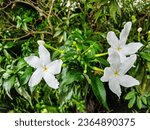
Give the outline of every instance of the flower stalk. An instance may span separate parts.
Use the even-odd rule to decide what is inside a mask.
[[[99,57],[103,56],[108,55],[108,52],[104,52],[106,53],[95,54],[95,57]]]
[[[60,50],[49,45],[45,43],[44,45],[45,47],[58,52],[62,54],[65,52],[62,50]]]

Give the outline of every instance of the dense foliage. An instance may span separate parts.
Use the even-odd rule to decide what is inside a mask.
[[[150,108],[150,0],[142,0],[138,2],[135,0],[0,0],[0,112],[149,112]],[[126,22],[132,21],[132,27],[128,38],[128,42],[140,42],[144,45],[137,53],[138,58],[137,59],[135,65],[128,73],[140,81],[140,85],[129,88],[122,88],[122,94],[120,99],[109,90],[108,83],[104,83],[99,79],[102,77],[104,68],[110,65],[107,60],[107,51],[110,46],[107,41],[106,36],[109,31],[113,31],[118,35]],[[32,89],[28,86],[28,82],[34,70],[34,69],[25,62],[24,58],[32,54],[38,55],[38,40],[45,40],[45,46],[51,54],[52,60],[59,59],[63,60],[62,72],[56,76],[60,83],[59,88],[55,90],[47,86],[47,84],[43,81]]]

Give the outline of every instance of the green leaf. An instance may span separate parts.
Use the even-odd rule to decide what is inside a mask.
[[[63,40],[66,41],[67,37],[67,33],[68,32],[64,31],[63,36]]]
[[[16,16],[17,21],[18,20],[22,20],[20,16]]]
[[[76,14],[73,14],[69,17],[70,19],[79,15],[80,14],[74,13]]]
[[[11,59],[11,56],[5,48],[3,51],[4,54],[7,59]]]
[[[7,95],[12,99],[11,95],[10,94],[10,90],[14,84],[15,82],[15,77],[16,79],[15,75],[5,80],[3,84],[3,88],[5,89]]]
[[[141,57],[146,60],[150,62],[150,52],[140,52]]]
[[[28,31],[27,23],[24,22],[22,25],[22,28],[26,31]]]
[[[5,46],[4,47],[5,49],[13,47],[15,45],[14,42],[7,42]]]
[[[107,104],[106,97],[106,93],[103,83],[101,81],[99,76],[96,76],[94,75],[90,77],[91,79],[91,83],[92,89],[95,95],[98,100],[98,102],[99,100],[101,104],[102,103],[105,108],[109,111],[109,108]]]
[[[54,38],[60,35],[63,31],[64,30],[59,30],[57,31],[56,31],[53,37]]]
[[[26,91],[24,87],[15,87],[16,91],[28,101],[29,101],[32,106],[31,99],[31,98],[27,91]]]
[[[64,38],[63,34],[59,36],[58,41],[60,44],[62,42]]]
[[[23,58],[19,59],[19,60],[17,64],[17,68],[16,71],[18,71],[27,65],[24,59]]]
[[[28,67],[20,78],[20,83],[23,85],[25,85],[28,81],[31,76],[32,72],[32,68],[30,66],[29,69]]]
[[[145,96],[144,95],[141,99],[144,104],[147,105],[147,100]]]
[[[59,100],[60,104],[62,105],[66,102],[70,100],[74,92],[73,93],[73,89],[68,89],[68,91],[64,92],[64,88],[62,87],[58,88],[60,89],[59,92],[60,90],[59,94],[60,92],[59,97],[60,97]],[[65,85],[64,87],[66,87]]]
[[[137,96],[137,105],[140,110],[142,107],[142,103],[141,98]]]
[[[134,97],[135,95],[135,91],[131,91],[126,95],[125,100],[128,100]]]
[[[22,24],[22,22],[18,20],[17,23],[16,28],[20,28]]]
[[[128,108],[132,108],[136,100],[136,96],[133,96],[130,100],[128,104]]]
[[[110,7],[110,15],[113,19],[115,22],[116,23],[117,23],[116,16],[116,14],[119,14],[121,17],[121,12],[120,8],[115,0],[111,0]]]
[[[76,81],[79,81],[82,77],[82,73],[79,72],[74,70],[75,71],[71,70],[73,71],[67,71],[67,68],[64,68],[62,72],[62,77],[63,81],[62,81],[61,85],[68,85]]]
[[[23,19],[23,22],[28,23],[32,21],[32,18],[30,17],[25,17],[27,18]]]

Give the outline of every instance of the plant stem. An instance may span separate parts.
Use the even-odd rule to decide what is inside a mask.
[[[103,56],[108,55],[108,52],[105,53],[95,54],[95,57],[99,57]]]
[[[52,50],[56,51],[60,53],[64,53],[64,51],[62,50],[60,50],[49,45],[45,43],[44,45],[46,45],[44,46]]]
[[[93,66],[89,66],[90,68],[96,71],[104,72],[104,70],[94,66],[93,68]]]

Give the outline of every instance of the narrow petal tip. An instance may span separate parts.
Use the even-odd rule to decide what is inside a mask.
[[[132,22],[130,21],[126,23],[125,26],[127,26],[131,27],[132,26]]]
[[[38,45],[44,45],[46,43],[42,40],[39,40],[37,41]]]

